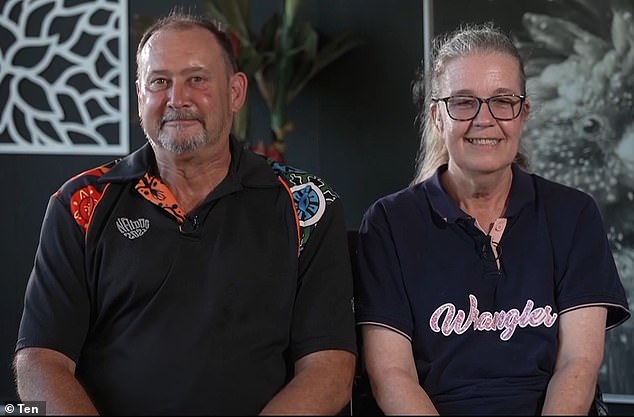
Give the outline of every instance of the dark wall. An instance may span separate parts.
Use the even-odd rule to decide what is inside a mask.
[[[297,127],[288,137],[287,161],[291,164],[323,176],[340,194],[345,204],[348,228],[356,229],[365,208],[376,198],[406,185],[412,176],[414,156],[417,146],[413,107],[410,98],[410,83],[422,54],[422,0],[345,0],[305,0],[306,14],[316,28],[326,36],[333,36],[349,28],[364,38],[364,45],[350,52],[319,74],[295,100],[290,115]],[[0,187],[3,197],[0,207],[0,330],[0,400],[16,399],[11,363],[22,306],[22,299],[38,241],[40,226],[49,197],[70,176],[115,158],[111,156],[21,155],[2,154],[0,158]],[[153,1],[150,9],[147,1],[129,0],[129,18],[131,26],[137,24],[137,16],[158,15],[168,11],[175,2],[165,0]],[[267,110],[257,94],[251,94],[252,114],[251,137],[268,137]],[[254,25],[264,21],[278,5],[278,0],[258,0],[252,2]],[[139,127],[131,122],[131,150],[138,148],[145,140]],[[135,38],[131,37],[130,58],[130,86],[133,87]],[[132,88],[130,100],[131,113],[136,113],[136,98]],[[196,1],[181,1],[180,4],[201,10]]]

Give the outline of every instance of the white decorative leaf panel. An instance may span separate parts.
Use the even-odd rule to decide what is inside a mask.
[[[128,37],[127,0],[0,0],[0,153],[47,154],[122,155],[129,152]]]

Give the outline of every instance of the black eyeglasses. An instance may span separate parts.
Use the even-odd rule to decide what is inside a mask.
[[[512,120],[518,117],[521,112],[526,95],[506,94],[489,97],[485,99],[473,96],[450,96],[442,98],[432,98],[433,103],[441,101],[445,103],[449,117],[455,120],[462,121],[466,121],[473,120],[479,112],[483,103],[486,103],[492,116],[497,120],[506,121]]]

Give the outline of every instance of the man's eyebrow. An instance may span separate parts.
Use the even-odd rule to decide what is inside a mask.
[[[203,72],[207,72],[207,70],[202,66],[196,66],[192,67],[189,67],[182,70],[175,74],[184,75],[185,75],[193,73]],[[166,75],[173,74],[173,72],[165,69],[155,69],[150,71],[149,70],[148,75]]]

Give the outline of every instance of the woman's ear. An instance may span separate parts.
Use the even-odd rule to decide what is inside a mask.
[[[430,109],[431,117],[433,121],[435,127],[438,131],[442,131],[444,126],[443,122],[437,102],[435,102],[430,105]]]
[[[530,100],[527,98],[526,98],[523,104],[524,108],[522,110],[524,115],[524,119],[527,119],[529,114],[530,114],[531,106]]]

